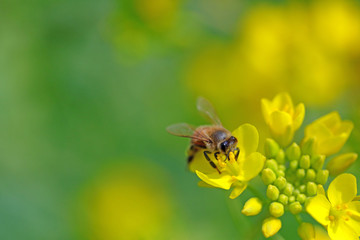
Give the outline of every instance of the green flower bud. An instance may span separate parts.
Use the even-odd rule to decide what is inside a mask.
[[[292,214],[297,214],[301,212],[302,211],[302,207],[300,203],[296,201],[294,202],[289,205],[289,209]]]
[[[297,169],[298,165],[298,161],[297,160],[293,160],[291,161],[289,167],[290,165],[290,169],[295,170]]]
[[[300,194],[300,193],[299,189],[295,189],[293,192],[293,195],[296,196]]]
[[[306,186],[304,184],[299,186],[299,190],[301,193],[305,193],[306,189]]]
[[[324,155],[315,155],[311,160],[311,167],[316,170],[319,171],[321,169],[322,169],[326,156]]]
[[[315,195],[317,192],[317,185],[313,182],[308,182],[307,185],[307,193],[309,197],[310,195],[310,197]]]
[[[282,164],[279,164],[278,166],[278,170],[281,170],[285,172],[286,168],[286,166]]]
[[[280,164],[284,164],[285,162],[285,154],[283,149],[280,149],[275,158],[278,163]]]
[[[314,181],[316,177],[316,173],[314,169],[307,169],[306,174],[306,175],[305,179],[309,181]]]
[[[275,180],[274,184],[277,188],[281,190],[285,188],[287,182],[285,178],[282,176],[279,177]]]
[[[296,180],[294,183],[294,185],[297,189],[301,184],[300,180]]]
[[[283,191],[284,194],[290,197],[293,193],[294,189],[293,185],[291,183],[287,183]]]
[[[296,200],[301,203],[301,204],[305,202],[306,198],[306,195],[301,193],[302,194],[298,194],[296,197]]]
[[[329,171],[327,170],[320,170],[317,174],[316,178],[316,182],[319,184],[324,185],[327,181],[329,175]]]
[[[268,198],[274,201],[278,199],[280,193],[278,188],[276,186],[272,185],[268,185],[266,195]]]
[[[288,201],[290,202],[288,203],[293,203],[295,200],[296,199],[295,196],[290,196]]]
[[[278,177],[285,177],[285,172],[283,170],[280,170],[276,171],[277,178]]]
[[[312,155],[314,151],[314,147],[315,139],[313,138],[309,138],[308,140],[303,143],[301,149],[303,154]]]
[[[297,169],[296,174],[297,179],[301,180],[302,179],[305,177],[305,170],[303,169]]]
[[[300,158],[301,152],[300,147],[295,143],[291,144],[286,150],[286,154],[285,152],[287,158],[289,161],[294,160],[298,160]]]
[[[264,147],[265,149],[265,156],[268,158],[275,158],[280,148],[277,142],[270,138],[267,138],[265,141]]]
[[[265,164],[265,168],[269,168],[273,170],[275,173],[278,169],[278,165],[277,162],[273,159],[268,159],[270,160],[266,160]]]
[[[335,176],[341,173],[342,173],[353,164],[356,160],[358,156],[356,153],[345,153],[347,154],[342,154],[330,160],[326,167],[329,171],[329,173],[331,176]]]
[[[279,217],[281,217],[284,213],[284,205],[278,202],[272,202],[270,205],[269,210],[271,215],[278,218]]]
[[[310,166],[310,156],[308,155],[303,155],[300,160],[300,164],[299,164],[301,168],[306,169],[308,169]]]
[[[276,175],[273,170],[270,169],[270,168],[266,168],[262,170],[262,174],[261,176],[262,180],[265,185],[268,185],[272,183],[276,180]]]
[[[284,205],[287,205],[288,203],[288,196],[284,194],[280,194],[279,197],[278,201]]]

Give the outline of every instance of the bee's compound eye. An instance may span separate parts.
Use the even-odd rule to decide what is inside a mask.
[[[226,152],[226,148],[227,149],[229,145],[228,141],[225,141],[221,143],[220,146],[221,150],[224,152]]]

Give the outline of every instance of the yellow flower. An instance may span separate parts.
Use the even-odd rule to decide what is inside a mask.
[[[326,167],[329,171],[329,174],[333,176],[335,176],[343,172],[353,164],[356,160],[358,156],[356,153],[344,153],[346,154],[342,154],[330,160]]]
[[[232,133],[233,136],[237,138],[240,152],[238,159],[236,161],[234,154],[230,153],[228,161],[216,160],[212,155],[211,157],[212,161],[217,165],[221,172],[220,175],[214,168],[213,169],[205,158],[202,151],[198,152],[195,156],[190,166],[190,170],[194,171],[202,181],[211,186],[228,190],[233,187],[230,198],[233,199],[239,196],[247,187],[247,182],[258,175],[262,169],[265,161],[265,157],[257,151],[259,138],[257,129],[253,126],[249,124],[243,124]],[[205,186],[202,182],[200,185]]]
[[[248,216],[254,216],[260,213],[262,209],[262,203],[259,198],[254,197],[252,198],[250,198],[245,204],[241,212],[245,215]]]
[[[315,228],[312,224],[304,222],[299,226],[298,231],[298,233],[301,239],[304,240],[330,240],[330,239],[326,232],[321,228],[317,226]]]
[[[341,174],[332,181],[328,189],[326,198],[323,188],[319,186],[318,194],[314,198],[310,199],[306,207],[306,211],[316,220],[321,224],[327,227],[328,233],[331,239],[336,240],[358,239],[360,235],[360,201],[354,201],[357,191],[356,180],[355,176],[348,174]]]
[[[339,115],[339,113],[334,111],[316,120],[305,128],[305,136],[304,141],[305,141],[311,138],[315,138],[315,144],[314,149],[315,153],[319,154],[330,155],[336,153],[340,150],[347,140],[353,128],[353,123],[350,121],[342,121]]]
[[[288,93],[280,93],[271,101],[267,99],[262,99],[261,103],[263,115],[273,137],[276,140],[283,146],[288,145],[292,139],[295,131],[300,127],[303,121],[305,113],[305,108],[303,103],[298,104],[294,109],[292,100]]]
[[[262,225],[262,230],[263,234],[266,238],[270,237],[274,235],[280,230],[282,225],[281,220],[280,220],[276,218],[271,217],[266,219],[265,219]]]

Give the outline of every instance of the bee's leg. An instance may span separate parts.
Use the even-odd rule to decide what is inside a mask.
[[[215,152],[214,155],[215,159],[218,160],[219,160],[218,155],[221,153],[219,152]]]
[[[218,168],[215,164],[210,158],[210,157],[207,155],[212,153],[210,151],[205,151],[203,152],[205,157],[212,167],[216,169],[217,170],[219,174],[221,174],[220,170]]]
[[[235,155],[235,159],[237,160],[239,156],[240,151],[239,147],[236,147],[234,151],[237,151]]]

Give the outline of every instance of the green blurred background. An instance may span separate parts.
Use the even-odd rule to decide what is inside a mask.
[[[176,122],[207,123],[196,113],[195,100],[200,95],[212,100],[226,128],[233,129],[246,121],[258,127],[262,140],[268,135],[260,110],[260,98],[271,98],[280,91],[289,91],[296,103],[301,101],[306,104],[305,125],[333,110],[339,111],[342,117],[355,122],[355,129],[343,150],[360,153],[360,2],[347,0],[292,1],[198,0],[106,0],[102,1],[38,0],[29,1],[1,0],[0,5],[0,173],[0,239],[246,239],[252,236],[261,240],[259,217],[243,217],[240,213],[244,201],[252,195],[247,193],[232,201],[228,199],[229,192],[197,187],[197,177],[186,170],[185,150],[189,141],[171,136],[165,130],[166,126]],[[287,239],[297,239],[295,218],[285,215],[281,234]],[[359,161],[347,171],[354,173],[360,182]],[[302,140],[303,126],[297,133],[296,140]]]

